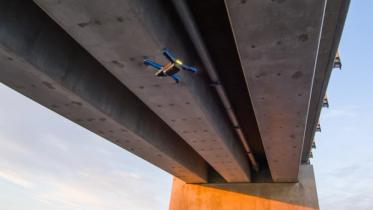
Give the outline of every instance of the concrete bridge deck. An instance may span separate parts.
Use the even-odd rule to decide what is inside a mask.
[[[350,1],[332,0],[301,1],[295,0],[248,1],[244,0],[195,1],[81,0],[37,0],[25,2],[20,0],[0,1],[0,66],[0,81],[39,103],[146,160],[188,183],[297,182],[302,164],[308,164],[313,140]],[[169,78],[161,79],[154,76],[152,70],[143,65],[143,60],[148,57],[166,63],[160,52],[163,47],[170,48],[187,63],[197,66],[200,71],[196,75],[181,72],[182,82],[177,84]]]

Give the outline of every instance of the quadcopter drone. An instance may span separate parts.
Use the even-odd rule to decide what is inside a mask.
[[[188,71],[194,73],[198,71],[196,67],[190,66],[183,64],[181,60],[177,59],[169,49],[166,48],[162,50],[163,55],[170,61],[170,62],[164,65],[162,65],[154,61],[149,59],[145,59],[144,62],[145,65],[150,66],[157,70],[158,71],[154,74],[158,77],[168,77],[166,76],[172,77],[175,81],[177,84],[181,80],[180,76],[177,73],[182,70]]]

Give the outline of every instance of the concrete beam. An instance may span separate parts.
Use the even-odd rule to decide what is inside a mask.
[[[171,127],[189,144],[220,174],[229,182],[237,182],[250,181],[250,173],[249,162],[239,141],[236,137],[219,100],[213,88],[209,85],[202,68],[192,46],[189,42],[185,32],[172,5],[165,1],[158,0],[150,1],[128,0],[83,0],[79,1],[71,0],[34,0],[42,8],[88,51]],[[153,71],[142,64],[144,58],[149,57],[165,63],[166,61],[159,51],[165,47],[170,48],[187,63],[195,65],[202,71],[197,75],[181,72],[182,82],[176,85],[170,78],[162,79],[156,78]]]
[[[33,2],[20,0],[0,1],[0,63],[1,67],[0,74],[0,81],[28,97],[82,126],[139,156],[164,170],[189,183],[202,183],[207,181],[207,165],[205,161],[168,126],[129,90],[71,38]]]
[[[311,91],[325,6],[325,0],[304,1],[292,0],[283,1],[277,0],[268,1],[256,0],[247,1],[237,0],[231,0],[226,3],[242,64],[244,73],[253,105],[264,148],[273,180],[277,182],[292,182],[297,181],[302,150]]]
[[[212,184],[204,184],[200,185],[194,184],[186,184],[177,179],[174,179],[169,210],[220,210],[286,210],[315,210],[319,209],[316,184],[312,165],[302,165],[300,169],[299,179],[299,183],[258,183]]]
[[[311,151],[311,148],[315,133],[322,107],[324,95],[325,96],[329,80],[333,67],[334,60],[336,55],[348,10],[350,1],[348,0],[328,0],[327,2],[319,50],[311,97],[307,121],[307,126],[306,130],[302,156],[302,162],[307,162]]]
[[[219,75],[219,78],[230,100],[234,112],[235,112],[242,130],[253,154],[260,167],[261,170],[266,168],[266,159],[255,116],[240,61],[226,8],[224,1],[216,0],[189,0],[187,2],[195,22],[207,48],[211,58]]]

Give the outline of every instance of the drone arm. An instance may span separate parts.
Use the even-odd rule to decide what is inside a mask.
[[[170,62],[174,63],[176,62],[176,58],[173,54],[168,48],[164,48],[162,51],[163,55],[169,60],[170,60]]]
[[[170,76],[176,81],[174,82],[179,83],[181,79],[177,74],[174,74]]]
[[[158,70],[160,70],[164,67],[162,65],[157,63],[154,61],[149,59],[145,59],[144,62],[144,64],[152,67]]]
[[[182,65],[182,69],[190,72],[195,73],[198,71],[196,67],[184,65]]]

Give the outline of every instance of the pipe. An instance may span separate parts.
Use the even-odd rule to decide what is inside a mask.
[[[249,146],[240,126],[223,86],[221,85],[220,80],[215,67],[206,48],[197,28],[194,21],[189,9],[184,0],[172,0],[173,3],[183,23],[186,28],[188,33],[191,38],[194,45],[204,65],[211,80],[214,85],[232,124],[235,129],[240,140],[244,147],[245,151],[248,156],[252,166],[255,171],[259,171],[259,167],[257,162]]]

